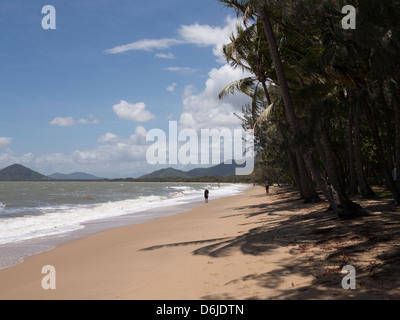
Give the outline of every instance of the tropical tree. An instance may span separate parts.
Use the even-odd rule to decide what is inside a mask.
[[[255,129],[258,122],[267,119],[273,107],[278,105],[277,100],[273,104],[267,86],[267,82],[272,83],[276,78],[266,40],[262,24],[258,20],[246,29],[241,26],[237,26],[237,36],[232,35],[230,44],[226,45],[223,50],[225,57],[232,67],[236,68],[240,67],[244,70],[254,74],[254,77],[249,77],[235,81],[223,89],[218,97],[223,98],[228,94],[232,94],[238,91],[245,93],[252,98],[251,113],[253,121],[252,125]],[[307,202],[317,197],[301,155],[299,152],[295,153],[294,159],[288,148],[289,144],[289,140],[282,129],[282,124],[277,124],[282,140],[286,142],[286,151],[290,160],[289,166],[300,192],[301,197]],[[258,90],[261,83],[264,95]]]
[[[232,8],[244,21],[243,35],[233,39],[226,56],[233,66],[244,66],[258,78],[260,71],[268,68],[268,76],[274,87],[279,89],[278,102],[268,95],[270,90],[265,90],[268,108],[258,105],[257,112],[253,112],[253,119],[261,107],[261,116],[271,112],[271,107],[283,107],[285,120],[290,132],[289,141],[296,156],[298,170],[304,161],[315,183],[329,201],[332,207],[340,216],[351,217],[366,214],[364,210],[348,198],[347,193],[355,194],[358,186],[363,197],[374,196],[365,175],[382,177],[396,204],[400,204],[400,46],[398,40],[400,36],[400,0],[388,2],[345,0],[296,1],[282,0],[219,0],[225,5]],[[357,30],[346,30],[341,27],[342,7],[350,3],[357,8]],[[282,118],[275,116],[273,123],[277,131],[283,131],[277,123],[285,123]],[[257,57],[269,57],[268,63],[257,63]],[[261,46],[254,46],[254,39],[262,39],[262,31],[265,40],[260,42]],[[281,139],[281,143],[288,143],[288,139]],[[391,174],[397,166],[396,176]],[[260,97],[252,90],[254,97]],[[250,64],[250,57],[255,57]],[[252,89],[257,87],[253,82]]]
[[[302,128],[300,124],[294,108],[288,83],[283,66],[280,51],[278,47],[270,17],[274,15],[276,11],[282,12],[280,6],[276,6],[275,1],[262,1],[258,0],[240,1],[241,2],[224,0],[222,2],[235,8],[239,7],[238,14],[244,13],[245,20],[252,15],[257,15],[262,23],[277,78],[277,83],[279,87],[285,109],[286,117],[290,125],[294,139],[301,142],[302,134]],[[329,201],[333,209],[341,216],[355,216],[366,213],[358,205],[349,200],[343,192],[339,189],[337,185],[330,184],[324,177],[313,156],[311,148],[305,143],[300,143],[295,148],[295,152],[298,159],[302,156],[308,168],[312,174],[314,181]],[[325,157],[328,156],[326,163],[326,172],[331,175],[335,172],[334,165],[331,159],[328,147],[325,143]]]

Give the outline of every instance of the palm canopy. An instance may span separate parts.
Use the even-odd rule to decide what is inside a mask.
[[[353,158],[343,161],[349,154],[351,148],[361,148],[359,143],[353,146],[352,139],[351,115],[356,104],[361,106],[361,142],[373,141],[376,152],[375,173],[385,176],[385,181],[396,203],[400,204],[400,182],[396,186],[390,174],[392,167],[400,164],[400,46],[398,40],[400,36],[400,0],[380,2],[372,0],[321,0],[317,1],[301,0],[297,1],[287,0],[218,0],[224,5],[234,9],[237,15],[244,19],[244,27],[238,27],[237,36],[232,36],[230,44],[224,47],[224,54],[232,66],[251,72],[255,76],[234,82],[226,87],[220,96],[240,91],[258,99],[251,107],[252,121],[258,125],[273,108],[284,107],[283,117],[271,117],[276,121],[288,126],[295,146],[297,161],[299,172],[302,160],[306,163],[314,182],[329,200],[334,210],[347,217],[364,213],[359,207],[349,201],[344,191],[347,167],[353,165]],[[345,30],[341,27],[342,7],[349,4],[357,8],[357,30]],[[267,83],[279,89],[278,102],[268,98],[269,104],[259,98],[260,83]],[[342,147],[337,149],[333,146],[345,146],[350,150]],[[260,136],[267,131],[259,131]]]

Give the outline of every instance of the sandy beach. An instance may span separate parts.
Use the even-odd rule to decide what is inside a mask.
[[[238,196],[220,198],[198,206],[185,213],[160,218],[155,221],[110,230],[60,245],[55,249],[26,258],[24,262],[16,266],[0,270],[0,299],[66,299],[135,300],[262,299],[400,299],[399,260],[399,238],[400,222],[399,209],[392,206],[389,200],[370,200],[362,204],[371,212],[371,216],[349,221],[340,220],[332,213],[326,211],[328,206],[326,202],[304,204],[298,197],[297,192],[289,188],[272,187],[268,196],[263,187],[253,186]],[[341,269],[346,265],[353,265],[356,271],[356,289],[343,290]],[[55,268],[56,290],[43,290],[42,285],[42,268],[48,264]]]

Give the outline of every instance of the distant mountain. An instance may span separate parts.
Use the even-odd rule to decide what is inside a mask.
[[[39,173],[21,165],[17,164],[12,165],[5,168],[0,171],[0,181],[37,181],[50,180],[49,178]]]
[[[101,180],[102,178],[97,177],[93,175],[88,174],[83,172],[76,172],[69,174],[55,173],[49,176],[48,177],[52,179],[59,180]]]
[[[165,168],[167,169],[163,169],[155,171],[149,174],[146,174],[138,178],[140,179],[144,179],[161,178],[168,178],[173,177],[186,178],[190,178],[190,176],[186,173],[183,171],[171,168]]]
[[[138,178],[141,179],[164,178],[193,178],[207,176],[227,176],[235,174],[236,168],[240,167],[244,167],[244,165],[239,165],[234,161],[232,161],[232,164],[226,164],[222,163],[218,165],[212,167],[206,168],[199,168],[193,169],[189,171],[184,171],[171,168],[168,168],[155,171],[149,174],[144,175]]]
[[[236,168],[240,166],[233,161],[232,164],[226,164],[222,163],[218,165],[208,168],[199,168],[193,169],[187,172],[190,178],[191,177],[212,176],[223,176],[234,175],[235,173]]]

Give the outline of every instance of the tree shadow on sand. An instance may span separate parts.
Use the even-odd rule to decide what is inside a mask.
[[[251,229],[246,233],[231,240],[213,244],[198,249],[193,253],[217,257],[224,256],[234,248],[241,250],[242,254],[257,255],[267,255],[271,249],[282,246],[293,246],[297,248],[290,253],[299,255],[298,263],[282,261],[282,268],[263,274],[253,274],[247,275],[237,281],[257,280],[258,285],[268,288],[274,288],[281,279],[289,274],[296,273],[301,276],[313,276],[313,280],[307,285],[302,287],[298,290],[292,289],[281,292],[274,297],[278,299],[319,299],[333,296],[360,299],[400,299],[400,293],[400,221],[399,208],[394,207],[390,200],[376,199],[362,202],[363,207],[372,214],[368,217],[363,217],[353,220],[341,220],[333,213],[326,211],[326,204],[305,204],[300,200],[294,200],[292,195],[286,194],[285,198],[277,197],[269,204],[264,204],[257,206],[250,206],[234,209],[242,212],[247,218],[265,215],[264,225]],[[356,269],[357,289],[348,291],[343,289],[341,285],[342,280],[345,275],[340,272],[345,265],[353,265]],[[287,220],[271,220],[271,215],[285,214],[292,212],[304,212],[305,208],[307,213],[292,214]]]
[[[300,285],[293,284],[293,288],[277,291],[272,299],[322,299],[334,297],[356,299],[400,299],[400,293],[400,216],[400,209],[395,208],[388,199],[375,199],[361,202],[362,206],[372,214],[367,217],[361,217],[354,220],[341,220],[334,213],[326,211],[327,202],[306,204],[300,199],[296,199],[297,195],[289,189],[279,189],[279,193],[271,196],[268,204],[245,206],[235,209],[235,215],[242,215],[247,219],[258,217],[257,226],[235,237],[219,239],[210,239],[210,243],[193,251],[193,255],[204,255],[215,258],[226,257],[239,250],[245,255],[266,256],[278,247],[288,247],[291,256],[295,255],[299,258],[281,261],[278,268],[270,272],[257,274],[248,274],[238,279],[233,279],[229,283],[251,281],[261,287],[272,289],[277,287],[282,278],[289,275],[298,275],[312,280]],[[342,280],[345,275],[340,272],[345,265],[353,265],[356,269],[357,290],[344,290],[341,285]],[[203,298],[224,299],[224,295],[216,296],[212,295]],[[249,296],[248,299],[262,299],[271,297]],[[220,218],[225,219],[230,216]]]

